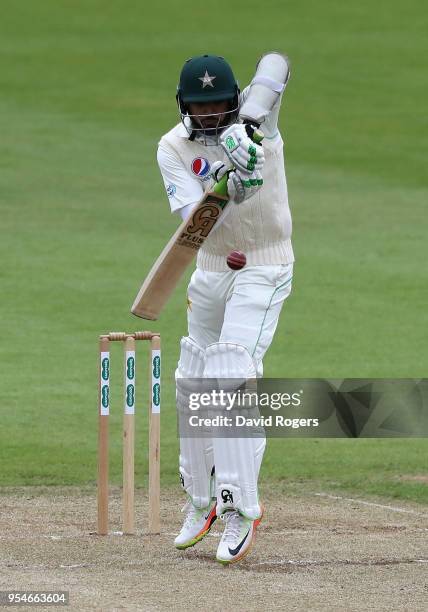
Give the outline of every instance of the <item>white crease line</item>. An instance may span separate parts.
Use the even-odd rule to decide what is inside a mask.
[[[8,541],[12,542],[23,541],[27,541],[30,537],[33,539],[48,539],[56,541],[65,540],[74,540],[83,539],[97,535],[95,532],[88,533],[84,532],[76,535],[48,535],[42,534],[38,536],[13,536],[9,535],[5,536],[0,535],[0,541]],[[309,530],[301,528],[290,528],[285,530],[273,531],[265,531],[263,525],[258,529],[263,532],[265,536],[288,536],[293,535],[297,532],[307,533]],[[159,538],[164,537],[176,538],[178,531],[176,532],[162,532]],[[109,532],[108,536],[100,536],[104,538],[111,537],[123,536],[123,532]],[[413,531],[420,532],[427,532],[428,528],[422,527],[413,527]],[[151,537],[149,533],[137,533],[135,537],[139,538]],[[220,538],[222,533],[211,533],[204,537]],[[343,499],[349,501],[358,501],[364,503],[362,500],[353,500],[349,498],[343,498],[332,496],[335,499]],[[310,530],[314,532],[317,531],[317,527]],[[387,506],[380,506],[383,508],[390,508]],[[403,509],[402,512],[410,512]],[[325,494],[315,494],[320,495],[328,496]]]
[[[365,562],[346,560],[345,561],[336,559],[332,561],[328,560],[296,560],[291,559],[287,560],[281,560],[263,561],[252,564],[258,566],[269,565],[267,566],[278,565],[282,566],[285,565],[308,566],[316,565],[316,566],[340,564],[341,565],[365,565],[370,566],[379,564],[379,561],[375,560],[369,560]],[[386,565],[391,564],[414,563],[428,563],[428,559],[410,559],[400,560],[392,559],[388,560],[386,559],[381,561]]]
[[[47,539],[51,540],[58,541],[66,539],[76,539],[84,537],[88,534],[82,533],[74,535],[60,535],[62,536],[55,535],[41,534],[37,535],[31,534],[25,535],[8,535],[4,536],[0,535],[0,540],[9,541],[27,541],[29,538],[34,539]]]
[[[359,499],[336,496],[330,494],[324,493],[314,493],[315,496],[324,497],[331,499],[341,500],[360,504],[389,510],[395,512],[411,514],[417,516],[428,518],[427,514],[420,513],[413,510],[405,509],[377,503],[367,501]]]
[[[271,566],[272,565],[305,565],[303,566],[311,565],[315,565],[323,563],[322,561],[310,560],[275,560],[271,561],[264,561],[253,564],[259,566],[267,565]]]
[[[166,532],[162,532],[162,536],[172,537],[174,538],[177,536],[178,532],[170,533]],[[218,533],[209,533],[204,537],[209,537],[220,538],[222,534]]]

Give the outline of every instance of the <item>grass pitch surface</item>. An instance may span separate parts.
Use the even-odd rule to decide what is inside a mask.
[[[82,484],[94,482],[96,459],[97,335],[108,330],[131,330],[145,326],[128,312],[139,283],[179,221],[170,214],[155,159],[156,142],[176,121],[175,86],[182,63],[191,55],[207,52],[222,54],[231,62],[242,87],[250,80],[258,56],[273,48],[288,52],[292,62],[292,76],[281,114],[281,127],[286,143],[287,172],[293,217],[296,260],[294,289],[265,362],[266,377],[424,377],[427,365],[426,180],[426,16],[419,1],[409,0],[404,13],[399,2],[394,2],[264,3],[262,19],[257,2],[216,3],[220,23],[203,5],[186,9],[171,0],[160,4],[92,1],[19,3],[3,0],[0,27],[1,84],[0,115],[1,309],[0,484]],[[426,501],[426,484],[406,477],[421,474],[426,440],[307,441],[270,442],[263,471],[264,479],[305,479],[319,485]],[[175,480],[177,460],[173,375],[178,353],[178,340],[186,331],[185,279],[159,321],[149,326],[163,334],[162,474],[165,483]],[[120,479],[121,357],[117,349],[113,389],[112,476],[117,483]],[[137,466],[140,482],[145,464],[147,435],[142,417],[137,432]],[[137,401],[148,403],[140,388]]]

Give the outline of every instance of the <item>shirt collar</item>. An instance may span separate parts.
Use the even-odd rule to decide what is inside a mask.
[[[181,137],[185,138],[189,138],[189,134],[183,124],[180,122],[178,125],[178,136]]]
[[[201,144],[205,146],[219,146],[218,142],[214,141],[214,138],[212,144],[208,142],[212,139],[208,136],[205,140],[202,136],[197,136],[194,140],[194,142]],[[189,139],[190,135],[183,124],[183,123],[180,122],[177,126],[177,136],[182,138]]]

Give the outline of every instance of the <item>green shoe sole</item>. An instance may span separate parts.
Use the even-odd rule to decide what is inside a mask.
[[[198,535],[197,537],[185,544],[179,545],[175,545],[176,549],[183,550],[193,546],[203,539],[209,532],[211,527],[209,527],[206,531]]]

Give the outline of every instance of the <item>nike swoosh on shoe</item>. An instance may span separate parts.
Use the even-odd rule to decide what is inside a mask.
[[[234,549],[231,549],[229,546],[228,549],[230,554],[234,556],[235,556],[238,554],[246,540],[250,532],[251,528],[250,528],[245,536],[238,546]]]

